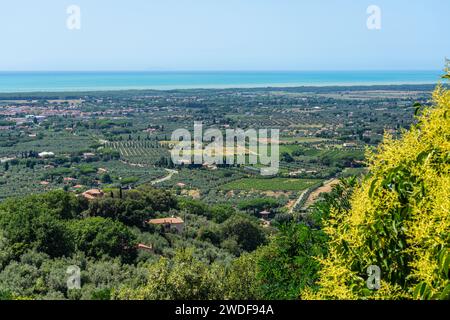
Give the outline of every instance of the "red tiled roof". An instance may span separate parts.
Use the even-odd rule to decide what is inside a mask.
[[[98,189],[91,189],[82,193],[83,196],[88,199],[91,200],[95,198],[100,197],[104,195],[103,191],[102,191]]]

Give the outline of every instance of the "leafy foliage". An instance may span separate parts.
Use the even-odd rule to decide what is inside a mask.
[[[319,262],[313,257],[323,254],[325,249],[326,238],[322,231],[311,229],[303,224],[298,224],[294,223],[283,226],[279,232],[268,245],[261,248],[258,252],[258,275],[261,286],[262,296],[266,299],[294,299],[298,298],[302,289],[306,286],[313,286],[317,278],[317,272],[319,269]]]
[[[448,218],[450,211],[450,91],[438,86],[433,95],[433,107],[426,107],[421,110],[417,123],[398,140],[386,135],[377,153],[369,153],[370,176],[356,188],[350,202],[351,206],[348,210],[331,209],[329,221],[325,222],[325,230],[330,239],[327,256],[320,260],[322,268],[319,283],[320,289],[315,291],[310,288],[303,293],[303,298],[345,299],[374,298],[394,299],[399,298],[432,299],[448,299],[450,290],[448,267],[450,260],[449,252],[450,222]],[[381,289],[374,291],[367,289],[365,282],[366,270],[369,265],[378,265],[381,269]]]
[[[222,232],[225,237],[234,239],[241,249],[247,251],[253,251],[259,246],[265,243],[266,239],[265,234],[261,228],[255,222],[248,218],[242,215],[235,215],[224,222],[222,228]]]
[[[74,240],[75,247],[84,252],[90,257],[99,258],[105,255],[113,257],[121,257],[125,261],[132,261],[136,256],[136,243],[133,235],[122,223],[99,217],[92,217],[72,222],[69,226]]]
[[[58,202],[62,206],[55,210],[52,195],[48,195],[49,203],[43,201],[36,196],[32,196],[22,199],[13,199],[3,202],[0,206],[0,229],[4,238],[4,249],[9,253],[11,257],[17,257],[27,250],[33,248],[46,253],[53,257],[61,256],[72,252],[72,247],[66,226],[59,218],[59,215],[68,209],[61,204],[65,201]]]
[[[169,300],[192,299],[196,300],[219,299],[223,296],[224,287],[221,281],[224,277],[223,269],[220,265],[216,264],[211,265],[197,259],[194,255],[192,249],[188,249],[178,251],[172,260],[163,257],[156,263],[150,266],[148,273],[148,278],[145,285],[136,289],[122,288],[114,293],[113,299],[142,299],[153,300],[157,299],[164,300]]]

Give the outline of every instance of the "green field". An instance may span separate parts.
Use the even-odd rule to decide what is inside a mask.
[[[306,189],[316,183],[321,181],[318,179],[302,179],[280,178],[245,178],[233,181],[222,186],[221,188],[225,190],[255,190],[268,191],[272,190],[275,191],[300,191]]]
[[[284,145],[280,145],[279,149],[280,153],[286,152],[290,154],[295,151],[300,149],[302,148],[298,145],[294,144],[286,144]]]

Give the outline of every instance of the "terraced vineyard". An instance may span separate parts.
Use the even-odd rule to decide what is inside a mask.
[[[127,163],[139,165],[144,166],[152,166],[163,156],[170,157],[170,153],[167,148],[155,142],[145,141],[138,141],[130,140],[132,141],[108,142],[105,143],[105,147],[107,147],[119,151],[122,160],[126,161]]]

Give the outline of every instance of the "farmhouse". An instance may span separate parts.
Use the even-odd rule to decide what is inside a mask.
[[[88,190],[83,193],[82,192],[82,196],[89,200],[93,200],[94,199],[103,197],[104,194],[102,190],[98,189],[92,189]]]
[[[52,152],[43,151],[45,152],[41,152],[37,155],[41,158],[48,158],[53,157],[56,155]]]
[[[178,159],[178,161],[176,163],[180,165],[187,165],[191,164],[191,160],[183,159]]]
[[[348,149],[355,148],[357,147],[357,143],[355,142],[346,142],[348,143],[344,143],[343,146],[343,147]]]
[[[87,153],[83,153],[83,158],[85,159],[89,159],[95,157],[95,153],[85,152]]]
[[[215,164],[211,164],[206,162],[201,165],[205,168],[206,168],[210,170],[216,170],[218,169],[216,165]]]
[[[161,225],[167,230],[176,230],[176,231],[181,233],[183,231],[184,227],[184,222],[181,218],[177,217],[172,217],[168,218],[153,219],[146,221],[150,224],[157,225]]]

